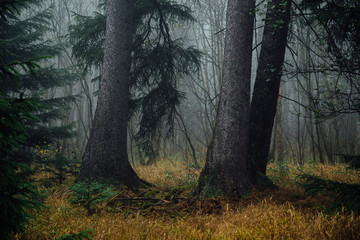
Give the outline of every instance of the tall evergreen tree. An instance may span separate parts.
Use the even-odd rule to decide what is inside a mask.
[[[7,16],[7,20],[2,23],[0,27],[0,47],[4,50],[1,55],[1,65],[10,65],[17,62],[33,60],[42,68],[32,68],[31,71],[22,71],[20,68],[16,73],[16,81],[9,81],[10,77],[4,77],[1,81],[1,90],[5,96],[9,97],[23,95],[24,97],[33,99],[41,104],[42,108],[32,113],[41,121],[34,121],[30,119],[23,123],[26,125],[27,139],[23,144],[22,151],[16,151],[18,161],[25,163],[30,163],[34,158],[34,147],[37,146],[41,149],[47,148],[50,145],[64,138],[73,137],[72,125],[58,126],[50,123],[65,116],[67,106],[75,97],[44,97],[50,89],[70,84],[77,78],[66,69],[57,69],[53,66],[52,57],[60,54],[60,49],[49,40],[46,39],[46,33],[50,31],[49,24],[51,16],[51,8],[37,11],[32,11],[25,17],[20,18],[15,14]],[[36,9],[41,1],[31,1],[31,5],[32,9]],[[18,4],[17,11],[25,11],[22,4]]]
[[[35,0],[14,0],[1,3],[0,12],[0,82],[1,86],[0,93],[0,220],[0,239],[9,239],[11,234],[22,230],[29,217],[28,210],[38,208],[41,204],[39,200],[40,196],[35,186],[27,181],[22,174],[26,168],[21,162],[29,163],[29,160],[33,160],[32,150],[35,145],[44,145],[44,141],[51,142],[55,137],[70,136],[67,127],[61,128],[49,128],[44,125],[46,120],[58,118],[59,107],[65,100],[53,100],[54,104],[50,104],[51,100],[41,101],[41,94],[48,88],[60,85],[65,82],[65,74],[52,68],[39,68],[45,63],[49,56],[58,52],[49,42],[43,40],[43,36],[48,29],[46,23],[50,16],[48,11],[41,12],[26,18],[19,17],[19,13],[23,13],[27,8],[34,7],[42,1]]]
[[[130,91],[129,101],[130,113],[129,118],[136,113],[140,115],[140,127],[137,138],[144,149],[149,148],[157,130],[166,122],[166,126],[172,126],[175,114],[175,108],[183,98],[183,94],[177,90],[179,78],[196,70],[199,66],[200,52],[192,47],[185,48],[181,39],[173,39],[170,33],[171,27],[176,26],[181,22],[194,21],[190,13],[192,11],[187,7],[168,0],[135,0],[134,4],[133,27],[134,27],[132,45],[130,83],[129,87]],[[101,68],[103,57],[103,50],[106,16],[97,11],[94,16],[89,17],[78,15],[76,17],[77,24],[70,27],[70,39],[73,44],[73,53],[79,62],[86,69],[96,66]],[[100,6],[104,8],[104,2],[100,1]]]
[[[95,178],[115,180],[119,181],[129,186],[135,186],[139,185],[140,181],[130,164],[128,160],[127,149],[127,131],[129,82],[131,59],[131,55],[133,2],[125,0],[107,0],[107,7],[106,38],[104,49],[104,59],[102,76],[99,88],[99,96],[92,131],[83,158],[81,173],[81,177],[86,178]]]
[[[204,197],[218,195],[238,197],[250,191],[252,185],[255,181],[254,169],[249,161],[249,120],[251,65],[254,14],[255,1],[229,0],[227,12],[225,45],[222,89],[217,116],[215,132],[207,153],[205,166],[200,175],[197,193]]]
[[[0,239],[10,239],[12,234],[22,231],[24,226],[27,222],[29,217],[27,210],[38,208],[41,204],[37,199],[39,195],[34,185],[24,180],[21,174],[26,168],[22,165],[13,161],[17,151],[21,150],[21,145],[26,143],[27,134],[25,122],[30,119],[34,121],[38,120],[31,112],[39,109],[41,105],[30,99],[25,99],[22,95],[18,97],[8,97],[0,90],[0,183]],[[16,81],[19,69],[26,71],[32,70],[38,66],[33,61],[27,61],[23,62],[17,61],[16,63],[0,65],[0,80],[12,78],[10,81]],[[15,10],[10,7],[9,10]]]
[[[129,80],[127,84],[129,93],[127,97],[129,104],[129,111],[125,116],[127,120],[135,113],[140,114],[140,129],[137,136],[140,144],[145,150],[149,149],[156,132],[165,122],[171,127],[175,114],[175,110],[183,95],[177,88],[179,77],[194,71],[199,64],[200,52],[193,48],[184,48],[180,39],[172,40],[170,33],[170,27],[180,21],[193,20],[188,8],[173,2],[165,0],[153,1],[138,0],[134,1],[131,38],[131,63]],[[78,23],[70,28],[71,32],[70,37],[74,44],[73,53],[78,60],[89,67],[94,65],[101,66],[105,30],[104,25],[105,16],[99,13],[92,17],[77,16]],[[102,151],[108,151],[105,146]],[[104,65],[102,71],[103,75],[105,70]],[[90,35],[88,30],[93,31]]]
[[[252,35],[252,27],[253,15],[248,13],[254,11],[254,1],[229,1],[227,21],[227,28],[223,82],[215,134],[207,153],[206,164],[199,178],[198,194],[205,196],[219,195],[236,196],[241,196],[256,186],[266,186],[270,184],[265,176],[268,157],[273,123],[275,115],[287,39],[288,26],[290,19],[290,0],[274,0],[268,2],[268,6],[256,80],[250,109],[249,87],[251,63]]]

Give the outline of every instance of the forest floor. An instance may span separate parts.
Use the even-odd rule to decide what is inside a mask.
[[[47,207],[34,213],[35,217],[31,219],[24,232],[14,237],[19,240],[65,239],[64,234],[73,234],[92,229],[87,234],[94,239],[192,239],[360,239],[360,215],[342,210],[335,212],[328,212],[329,200],[326,196],[307,196],[299,185],[297,175],[304,173],[309,173],[331,180],[349,183],[360,183],[360,171],[349,170],[343,164],[331,165],[307,164],[301,167],[289,164],[269,164],[268,174],[279,189],[260,192],[254,192],[240,200],[230,199],[214,198],[203,200],[191,196],[191,189],[195,186],[200,170],[184,162],[174,162],[164,161],[152,166],[135,166],[138,176],[157,186],[136,192],[124,189],[120,193],[101,205],[100,204],[90,216],[83,207],[71,205],[68,200],[71,196],[69,188],[70,183],[46,189],[49,195],[45,203]]]

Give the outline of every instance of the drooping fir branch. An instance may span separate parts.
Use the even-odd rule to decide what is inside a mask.
[[[95,12],[94,16],[84,16],[77,14],[75,16],[76,25],[71,25],[69,28],[69,39],[72,44],[72,52],[73,56],[77,59],[80,64],[83,64],[88,67],[95,66],[99,67],[102,63],[104,54],[105,30],[106,22],[106,16],[100,13]]]
[[[6,21],[10,18],[15,15],[19,15],[22,9],[26,8],[33,4],[38,4],[42,1],[40,0],[2,0],[0,3],[0,16],[2,20],[2,21]]]

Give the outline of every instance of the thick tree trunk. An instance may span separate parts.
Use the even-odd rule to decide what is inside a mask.
[[[251,64],[254,14],[253,16],[255,0],[229,0],[228,3],[224,63],[222,90],[217,116],[216,127],[215,132],[207,153],[206,162],[205,166],[200,176],[197,192],[203,197],[221,195],[235,197],[239,197],[250,191],[253,180],[253,174],[250,173],[251,169],[249,165],[249,119]]]
[[[287,39],[288,27],[290,19],[290,0],[273,0],[268,3],[268,8],[265,23],[263,38],[259,60],[250,113],[250,156],[251,160],[256,166],[257,171],[265,175],[267,163],[274,120],[279,91],[280,81],[281,77]]]
[[[127,147],[128,98],[129,92],[128,87],[130,66],[131,62],[130,56],[131,52],[132,32],[132,18],[133,0],[108,0],[107,11],[106,37],[102,77],[100,85],[98,101],[93,125],[89,141],[84,154],[80,176],[82,178],[91,178],[108,181],[115,181],[130,186],[137,186],[140,181],[130,164],[128,160]]]

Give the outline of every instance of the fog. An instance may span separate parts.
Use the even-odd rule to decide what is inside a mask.
[[[348,103],[343,103],[343,109],[330,109],[329,104],[322,103],[324,98],[336,105],[340,101],[351,101],[351,99],[333,99],[332,90],[335,83],[345,92],[352,94],[352,84],[345,78],[321,69],[329,60],[325,46],[320,43],[316,27],[308,26],[298,9],[294,7],[290,30],[276,117],[274,127],[270,155],[271,160],[299,163],[310,162],[333,162],[339,160],[339,154],[356,155],[359,144],[358,134],[359,126],[359,114],[344,105]],[[181,76],[179,88],[185,95],[174,122],[174,131],[169,135],[166,129],[159,129],[153,145],[156,159],[183,159],[191,161],[203,161],[215,127],[216,110],[220,95],[225,32],[226,0],[202,0],[200,1],[181,1],[192,9],[196,22],[175,24],[170,30],[173,39],[182,39],[186,46],[193,46],[203,52],[200,70],[190,76]],[[69,68],[77,75],[77,79],[71,86],[50,88],[44,97],[49,98],[64,96],[77,96],[77,100],[71,106],[66,119],[51,122],[52,125],[60,126],[65,123],[74,122],[76,135],[73,139],[63,140],[63,147],[68,154],[81,158],[88,140],[96,107],[99,76],[101,72],[101,65],[84,65],[75,58],[69,38],[69,26],[75,24],[75,15],[93,16],[97,13],[103,13],[103,9],[98,8],[98,1],[49,0],[42,8],[28,10],[29,14],[48,7],[52,7],[53,17],[50,23],[52,31],[47,32],[47,37],[61,47],[61,54],[51,61],[60,68]],[[252,80],[256,76],[257,61],[261,47],[263,22],[265,16],[264,3],[257,4],[254,39]],[[131,162],[145,164],[149,161],[147,154],[137,147],[134,137],[138,129],[139,120],[135,115],[129,122],[129,130],[128,145]]]

